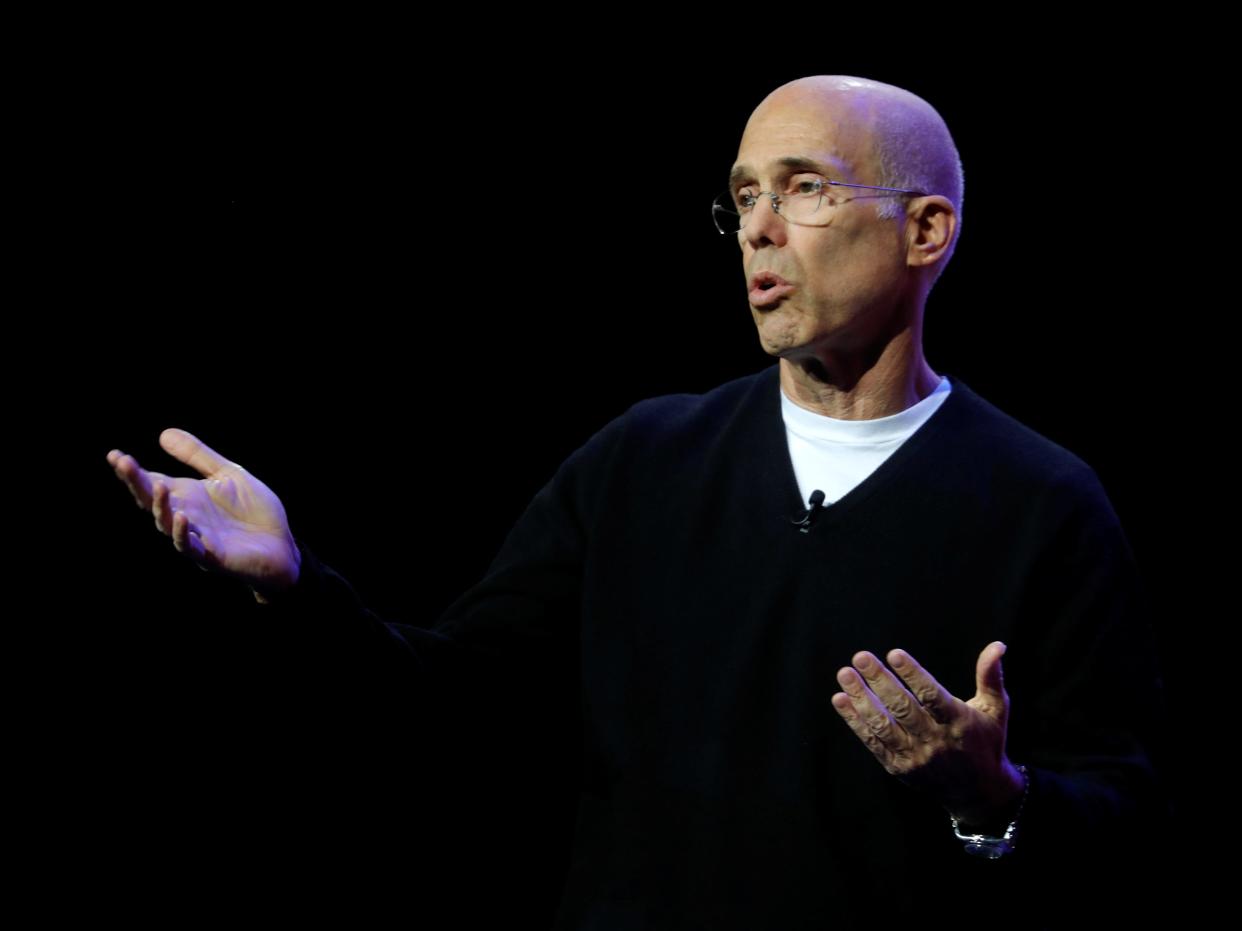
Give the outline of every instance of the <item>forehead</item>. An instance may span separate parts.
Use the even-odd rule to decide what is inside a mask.
[[[755,110],[746,126],[730,177],[762,180],[790,170],[820,170],[839,180],[855,180],[865,170],[869,145],[868,117],[853,101],[816,94],[801,93],[769,97]]]

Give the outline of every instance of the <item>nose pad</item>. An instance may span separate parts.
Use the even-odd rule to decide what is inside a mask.
[[[754,241],[764,240],[774,241],[772,236],[764,230],[771,230],[774,226],[780,228],[781,232],[777,238],[783,238],[783,231],[786,225],[786,221],[780,214],[779,195],[764,193],[751,213],[748,221],[742,230],[747,239]],[[767,202],[770,208],[770,216],[762,212],[762,202]]]
[[[772,212],[779,215],[780,211],[779,195],[774,193],[766,193],[761,196],[766,200],[771,208]]]

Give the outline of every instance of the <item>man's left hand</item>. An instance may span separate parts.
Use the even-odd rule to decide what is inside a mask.
[[[1009,699],[1003,683],[1001,659],[1007,647],[997,640],[984,648],[976,663],[976,694],[965,703],[948,692],[906,652],[896,649],[886,657],[896,676],[870,652],[855,653],[852,667],[841,668],[836,676],[844,691],[833,694],[832,705],[888,772],[933,796],[966,827],[1004,829],[1024,791],[1024,777],[1005,755]]]

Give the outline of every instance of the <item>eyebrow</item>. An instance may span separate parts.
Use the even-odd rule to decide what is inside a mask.
[[[790,156],[779,159],[774,163],[790,171],[807,171],[829,176],[831,170],[822,163],[806,157],[796,156]],[[737,165],[731,171],[729,177],[729,188],[733,189],[739,183],[748,179],[753,175],[753,171],[746,165]]]

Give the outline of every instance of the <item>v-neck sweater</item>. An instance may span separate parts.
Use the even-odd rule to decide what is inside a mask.
[[[777,364],[699,395],[670,395],[638,402],[571,455],[527,507],[483,577],[427,629],[382,621],[302,543],[302,576],[278,607],[300,624],[412,677],[443,683],[473,668],[472,687],[485,688],[494,671],[519,669],[577,707],[582,770],[576,834],[558,922],[560,928],[816,927],[867,923],[877,906],[913,914],[930,902],[953,916],[959,906],[935,898],[954,888],[981,908],[1012,906],[1102,847],[1114,854],[1141,831],[1141,814],[1153,799],[1152,728],[1161,707],[1159,679],[1139,576],[1118,519],[1094,471],[1073,454],[1008,416],[949,374],[952,390],[939,409],[866,478],[806,525],[782,416]],[[1011,701],[1007,754],[1031,773],[1016,854],[995,864],[966,856],[941,806],[886,772],[830,706],[837,671],[858,651],[908,650],[953,696],[973,697],[975,660],[986,644],[999,639],[1008,645],[1003,672]],[[521,701],[511,690],[496,702]]]
[[[808,501],[816,490],[824,491],[826,503],[833,503],[864,479],[929,419],[947,398],[951,388],[949,380],[942,376],[938,385],[929,395],[906,409],[895,414],[872,419],[848,420],[826,416],[798,405],[782,390],[781,408],[793,470],[798,481],[803,501]]]

